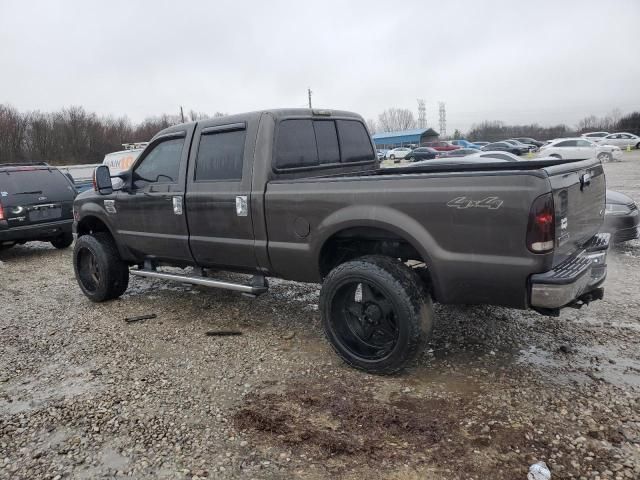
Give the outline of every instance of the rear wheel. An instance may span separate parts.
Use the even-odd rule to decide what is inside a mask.
[[[601,152],[597,157],[602,163],[608,162],[612,160],[612,156],[610,153],[606,152]]]
[[[64,249],[69,247],[73,242],[73,234],[70,232],[64,233],[55,239],[51,240],[51,244],[58,249]]]
[[[128,287],[129,271],[127,264],[121,260],[114,242],[109,234],[101,232],[90,235],[83,235],[77,239],[74,250],[74,269],[77,281],[84,294],[91,300],[95,302],[100,302],[116,298],[123,294]]]
[[[390,374],[402,369],[420,352],[430,337],[433,320],[433,312],[431,300],[422,282],[412,270],[402,263],[390,257],[372,255],[343,263],[330,272],[323,283],[320,296],[320,306],[324,330],[328,340],[338,355],[351,366],[371,373]]]
[[[413,156],[409,156],[411,157],[408,157],[408,161],[411,162],[413,162],[417,159]]]
[[[640,150],[640,142],[637,144],[636,144],[635,148],[639,150]]]

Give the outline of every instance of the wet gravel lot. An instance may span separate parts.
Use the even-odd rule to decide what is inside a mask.
[[[580,310],[565,310],[559,318],[494,307],[436,307],[438,321],[431,344],[413,368],[395,377],[375,377],[347,368],[332,352],[322,336],[317,308],[318,286],[273,280],[270,293],[254,300],[233,293],[133,277],[128,292],[119,300],[95,305],[82,296],[73,277],[71,250],[59,251],[38,242],[0,253],[0,478],[288,478],[495,479],[525,479],[530,463],[543,459],[551,468],[552,478],[639,479],[640,471],[640,243],[636,241],[610,251],[605,299]],[[640,200],[640,153],[626,153],[623,162],[606,165],[608,186]],[[223,337],[206,336],[209,330],[238,330],[243,335]],[[125,317],[155,313],[155,318],[126,324]]]

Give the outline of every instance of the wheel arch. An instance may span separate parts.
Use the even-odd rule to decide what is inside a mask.
[[[438,298],[440,289],[436,266],[433,255],[440,250],[433,238],[422,225],[407,215],[394,209],[376,206],[357,206],[348,208],[353,212],[335,212],[335,216],[349,217],[335,223],[329,228],[324,228],[324,235],[315,248],[316,254],[316,264],[322,280],[336,266],[351,259],[370,254],[379,254],[409,260],[421,261],[427,266],[428,278],[434,297]],[[378,218],[371,218],[372,207]]]

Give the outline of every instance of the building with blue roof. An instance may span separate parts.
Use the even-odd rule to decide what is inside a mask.
[[[377,148],[386,149],[390,149],[403,146],[418,146],[426,142],[438,140],[439,134],[431,128],[423,128],[400,131],[375,133],[372,138]]]

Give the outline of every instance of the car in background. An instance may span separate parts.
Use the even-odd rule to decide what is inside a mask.
[[[458,139],[456,140],[452,140],[451,142],[452,144],[462,148],[467,148],[478,149],[481,147],[473,143],[463,139]]]
[[[480,151],[479,149],[473,148],[462,148],[446,152],[440,152],[439,158],[462,157],[475,154]]]
[[[633,199],[623,193],[607,190],[604,222],[600,232],[611,233],[611,239],[613,243],[620,243],[640,238],[640,231],[639,227],[640,219],[640,214],[637,206]]]
[[[530,152],[534,152],[538,150],[538,148],[534,145],[532,145],[524,144],[516,140],[511,139],[507,139],[502,141],[508,143],[521,150],[521,154],[525,154]]]
[[[505,151],[480,151],[482,152],[477,152],[465,158],[484,158],[488,159],[492,158],[496,160],[507,161],[521,161],[525,159],[516,155],[512,153]]]
[[[441,152],[429,147],[418,147],[410,152],[406,157],[408,161],[412,162],[424,160],[429,160],[437,158]]]
[[[385,157],[387,159],[392,159],[390,160],[398,159],[402,159],[406,157],[412,150],[411,148],[405,147],[399,147],[387,151]]]
[[[581,137],[595,142],[603,138],[609,134],[609,132],[600,131],[598,132],[588,132],[581,134]]]
[[[485,152],[492,151],[504,151],[509,152],[515,155],[520,155],[523,153],[522,149],[511,144],[506,142],[495,142],[484,146],[480,149]]]
[[[377,158],[380,160],[384,159],[388,150],[384,149],[377,149],[376,152]]]
[[[480,141],[475,141],[473,142],[477,147],[481,148],[487,145],[492,142]]]
[[[545,143],[529,137],[516,137],[512,139],[528,145],[534,145],[537,147],[541,147]]]
[[[56,167],[72,181],[79,194],[89,189],[93,188],[93,175],[95,168],[100,164],[85,164],[79,165],[62,166]]]
[[[441,152],[444,151],[450,151],[458,149],[459,147],[447,141],[430,141],[432,142],[427,142],[421,145],[422,146],[429,147]]]
[[[629,133],[624,132],[622,133],[612,133],[600,138],[596,143],[603,145],[612,145],[622,148],[620,149],[629,147],[633,148],[640,149],[640,137],[636,135]]]
[[[48,241],[56,248],[61,249],[69,247],[73,242],[72,226],[73,222],[73,204],[77,191],[68,176],[56,168],[44,163],[28,163],[0,164],[0,250],[31,241]]]
[[[597,144],[580,137],[568,138],[556,139],[540,148],[538,155],[540,157],[551,157],[570,160],[576,160],[593,158],[597,158],[603,162],[620,160],[622,157],[622,152],[620,148],[615,146]]]

